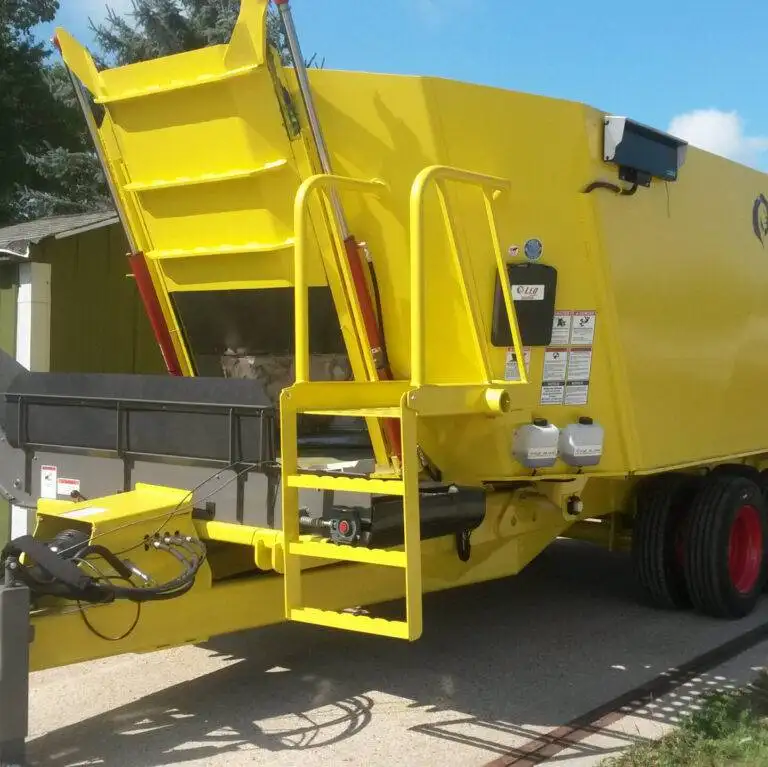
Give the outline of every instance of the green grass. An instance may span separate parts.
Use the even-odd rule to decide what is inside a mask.
[[[768,674],[762,673],[756,682],[743,690],[732,693],[717,693],[706,697],[701,708],[687,716],[678,728],[656,741],[635,745],[620,755],[603,761],[600,767],[747,767],[768,767]]]

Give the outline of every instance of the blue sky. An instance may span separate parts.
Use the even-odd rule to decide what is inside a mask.
[[[544,2],[513,0],[292,0],[305,55],[317,52],[330,68],[436,75],[576,100],[671,131],[697,145],[768,171],[768,99],[765,95],[765,45],[768,34],[768,4],[734,0],[649,0],[629,3],[616,0],[551,0]],[[104,16],[105,1],[118,11],[130,11],[131,0],[62,0],[57,22],[89,45],[88,16],[96,20]]]

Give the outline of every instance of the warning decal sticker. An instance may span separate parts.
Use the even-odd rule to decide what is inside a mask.
[[[590,383],[597,314],[596,310],[558,310],[554,313],[552,325],[551,345],[545,349],[544,354],[540,400],[540,405],[559,405],[582,406],[587,404]],[[507,380],[519,374],[512,350],[508,350],[506,373]],[[531,359],[526,355],[526,367]]]
[[[506,356],[504,376],[505,380],[520,380],[520,368],[513,347],[509,347],[506,352]],[[524,347],[523,350],[525,370],[527,376],[530,373],[531,347]]]
[[[561,382],[565,383],[568,360],[567,348],[547,348],[544,355],[543,382]]]
[[[565,404],[567,405],[582,406],[587,404],[588,398],[589,385],[588,382],[568,382],[565,388]]]
[[[569,382],[578,380],[589,381],[591,369],[592,353],[592,348],[572,350],[569,353],[568,363],[567,378]]]
[[[570,344],[573,345],[582,345],[591,346],[594,341],[596,322],[596,313],[593,309],[589,311],[573,311]]]
[[[542,384],[540,402],[541,405],[562,405],[564,400],[565,385],[561,383],[555,384],[548,384]]]
[[[72,492],[80,492],[80,479],[58,478],[57,483],[57,491],[58,495],[71,496]]]
[[[57,467],[52,465],[42,465],[40,468],[40,494],[41,498],[50,499],[57,499]]]
[[[551,340],[552,345],[559,346],[569,345],[570,341],[572,318],[572,312],[568,311],[557,311],[554,316]]]
[[[565,394],[565,405],[583,405],[587,404],[592,357],[592,348],[570,350],[569,356]]]
[[[562,404],[564,398],[568,358],[568,350],[564,348],[546,348],[544,357],[540,403],[546,405]]]

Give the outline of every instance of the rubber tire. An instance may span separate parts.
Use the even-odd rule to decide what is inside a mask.
[[[741,464],[719,464],[710,471],[709,476],[728,474],[742,476],[750,479],[758,485],[768,505],[768,469],[759,470],[749,465]]]
[[[689,594],[695,608],[702,613],[716,618],[739,619],[751,613],[755,607],[764,587],[767,571],[765,542],[768,538],[768,515],[765,498],[758,484],[746,477],[725,473],[720,473],[706,478],[690,509],[685,543],[684,571]],[[746,594],[739,593],[734,586],[729,573],[728,562],[729,538],[734,517],[739,508],[746,503],[754,506],[758,511],[764,541],[760,573],[752,589]]]
[[[746,464],[733,463],[731,464],[719,464],[711,469],[708,476],[723,475],[740,476],[748,478],[760,484],[761,484],[760,472],[754,467]]]
[[[701,477],[679,473],[670,473],[652,477],[639,484],[637,495],[637,509],[634,520],[631,554],[634,576],[641,593],[642,600],[651,606],[662,609],[685,609],[691,606],[684,572],[676,554],[676,540],[678,533],[684,525],[688,509],[700,486]]]
[[[729,473],[747,477],[751,479],[757,483],[761,490],[764,498],[768,505],[768,469],[759,470],[748,465],[742,464],[719,464],[710,471],[710,476],[716,473],[721,474]],[[764,591],[768,591],[768,577],[764,587]],[[766,554],[768,557],[768,540],[766,540]]]

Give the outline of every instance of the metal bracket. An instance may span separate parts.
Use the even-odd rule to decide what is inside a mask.
[[[32,636],[29,619],[30,599],[28,587],[14,584],[11,567],[6,569],[5,584],[0,583],[0,767],[18,767],[26,762],[26,740],[28,732],[29,693],[29,646]]]

